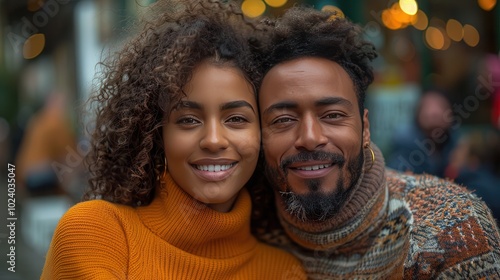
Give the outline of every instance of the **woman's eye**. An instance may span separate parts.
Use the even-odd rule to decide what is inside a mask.
[[[240,116],[234,116],[230,118],[229,117],[228,122],[237,123],[241,123],[246,122],[248,121],[244,118]]]
[[[182,125],[191,125],[200,123],[199,121],[193,118],[187,117],[186,118],[182,118],[177,121],[176,123]]]

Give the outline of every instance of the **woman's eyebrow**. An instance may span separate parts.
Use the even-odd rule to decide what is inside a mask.
[[[180,101],[175,108],[176,110],[183,109],[194,109],[203,110],[204,107],[203,104],[192,101]]]
[[[251,104],[246,101],[242,100],[236,100],[238,101],[233,101],[225,103],[220,106],[220,110],[226,110],[238,108],[245,107],[249,107],[255,114],[255,110]]]

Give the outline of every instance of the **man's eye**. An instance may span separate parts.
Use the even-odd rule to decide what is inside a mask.
[[[273,124],[280,124],[287,123],[293,121],[293,119],[288,117],[284,117],[277,119],[274,121],[273,120]]]
[[[325,117],[325,118],[330,119],[337,119],[341,117],[342,117],[342,115],[337,113],[329,113],[331,114],[327,114]]]

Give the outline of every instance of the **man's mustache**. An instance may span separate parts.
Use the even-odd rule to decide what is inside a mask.
[[[287,168],[292,164],[297,162],[318,161],[328,161],[334,164],[338,164],[341,169],[345,162],[345,158],[341,154],[322,151],[318,151],[308,152],[302,151],[297,154],[293,155],[283,158],[280,164],[281,169],[286,172]]]

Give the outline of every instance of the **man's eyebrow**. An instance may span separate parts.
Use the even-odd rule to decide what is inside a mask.
[[[352,107],[353,106],[351,102],[349,100],[339,97],[328,97],[319,100],[315,102],[315,106],[325,106],[338,104],[340,105],[344,105],[350,107]]]
[[[296,102],[290,101],[284,101],[280,102],[273,104],[267,108],[263,111],[263,115],[269,114],[272,111],[287,109],[293,109],[298,108],[298,104]]]
[[[225,103],[220,106],[220,110],[222,111],[225,110],[233,109],[237,108],[248,107],[255,113],[255,110],[251,104],[243,100],[236,100],[238,101],[233,101]]]

